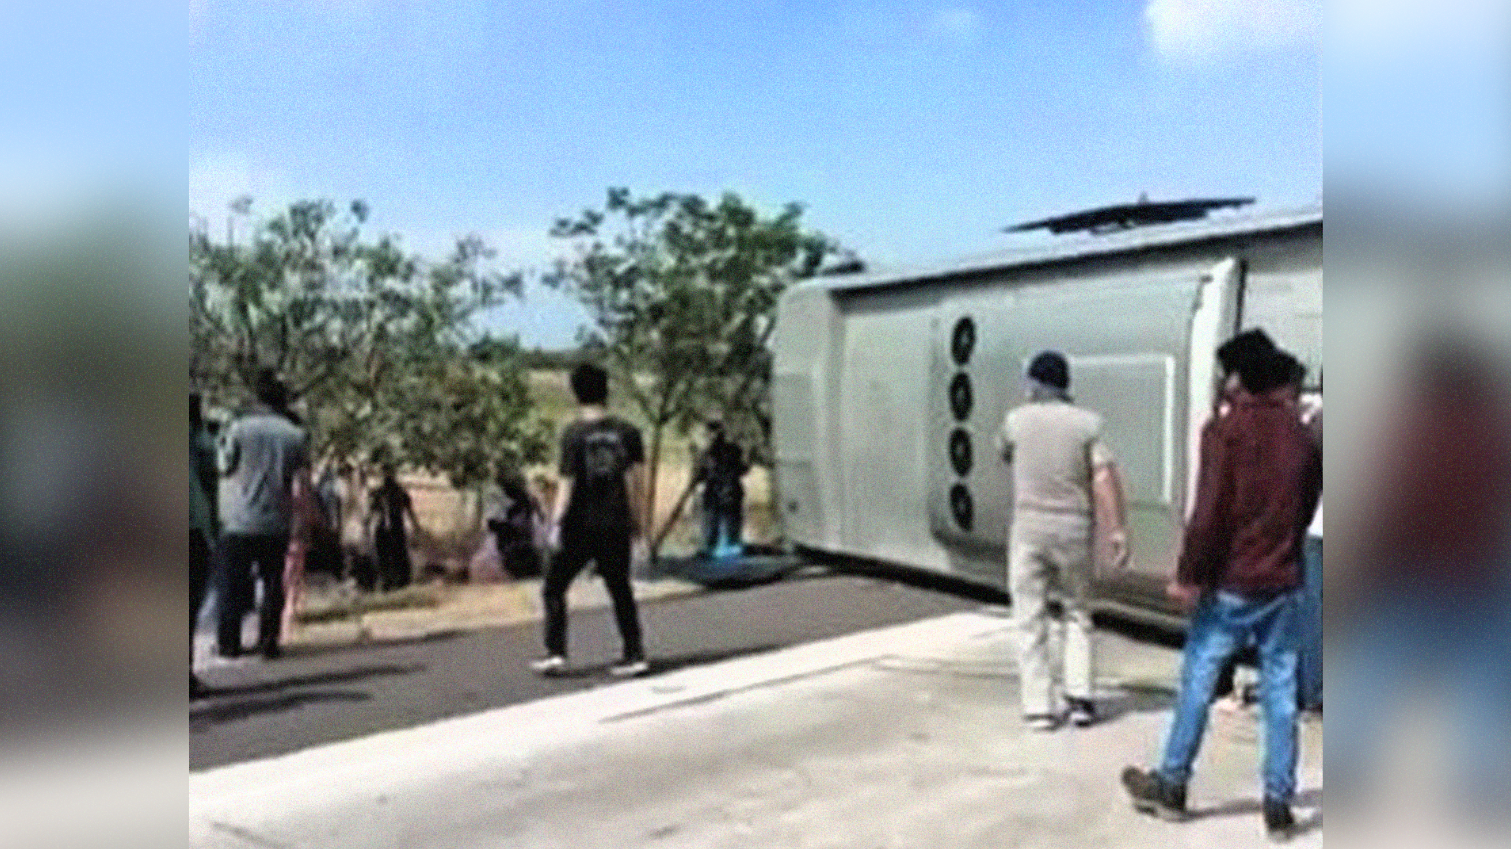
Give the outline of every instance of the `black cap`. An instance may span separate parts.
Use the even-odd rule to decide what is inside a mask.
[[[1028,367],[1027,376],[1046,385],[1062,390],[1068,389],[1070,380],[1068,363],[1064,355],[1056,351],[1043,351],[1035,356]]]

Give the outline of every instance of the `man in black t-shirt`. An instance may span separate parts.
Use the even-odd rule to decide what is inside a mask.
[[[593,561],[610,594],[623,646],[623,659],[610,670],[617,676],[637,675],[647,671],[637,610],[629,578],[632,542],[648,524],[644,508],[644,451],[640,432],[633,425],[607,413],[608,376],[604,370],[588,363],[574,368],[569,381],[580,408],[577,419],[566,426],[561,437],[560,486],[551,512],[553,542],[559,547],[548,567],[543,586],[546,657],[531,663],[533,670],[546,675],[561,673],[567,665],[567,588],[589,561]]]
[[[736,443],[728,439],[722,422],[712,418],[706,424],[709,440],[708,446],[698,459],[695,478],[703,487],[704,544],[702,553],[708,556],[738,554],[742,544],[743,506],[744,491],[741,479],[748,470],[742,450]]]

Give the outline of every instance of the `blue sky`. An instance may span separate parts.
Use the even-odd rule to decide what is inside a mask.
[[[928,262],[1013,246],[999,228],[1027,219],[1132,199],[1242,194],[1280,208],[1317,203],[1322,193],[1319,0],[1107,0],[1101,3],[817,2],[485,2],[474,0],[193,0],[189,208],[216,222],[231,198],[250,192],[264,212],[297,197],[364,198],[374,209],[373,227],[400,233],[413,250],[438,254],[453,234],[477,231],[499,249],[504,267],[540,265],[556,248],[545,234],[554,218],[600,203],[608,186],[714,194],[730,188],[769,211],[790,200],[806,204],[805,220],[877,265]],[[570,344],[580,312],[560,297],[531,288],[525,300],[489,317],[492,327],[546,347]]]

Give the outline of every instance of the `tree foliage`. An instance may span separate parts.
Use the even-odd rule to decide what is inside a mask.
[[[304,404],[323,455],[345,459],[383,459],[447,474],[457,486],[481,481],[495,462],[531,462],[544,455],[544,425],[532,416],[517,345],[495,346],[484,356],[469,351],[475,314],[520,291],[521,279],[490,268],[493,252],[476,236],[461,237],[448,257],[435,262],[406,252],[394,235],[366,238],[361,229],[369,210],[359,200],[342,209],[328,199],[297,202],[271,217],[254,222],[243,240],[216,241],[202,226],[190,234],[191,381],[224,403],[235,403],[259,367],[275,367]],[[232,209],[245,215],[250,204],[242,201]]]
[[[814,274],[835,248],[828,239],[801,226],[802,207],[791,203],[773,216],[765,217],[732,192],[712,202],[696,195],[669,193],[637,198],[624,188],[609,189],[604,207],[559,220],[550,232],[572,244],[570,255],[559,260],[546,281],[574,294],[587,308],[593,324],[584,343],[600,354],[650,428],[650,463],[653,476],[668,426],[683,430],[705,415],[723,415],[732,430],[763,461],[769,459],[771,342],[778,296],[794,281]]]

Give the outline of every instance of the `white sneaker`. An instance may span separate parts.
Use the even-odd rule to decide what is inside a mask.
[[[1059,726],[1059,722],[1058,718],[1052,715],[1031,715],[1024,718],[1025,724],[1028,729],[1040,732],[1048,732],[1056,730]]]
[[[561,673],[568,663],[564,656],[556,655],[551,655],[530,662],[529,666],[531,670],[539,674],[548,676]]]
[[[622,661],[610,668],[610,673],[617,677],[632,677],[646,673],[650,668],[649,662],[642,658]]]

